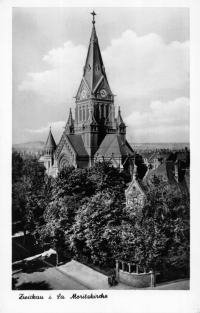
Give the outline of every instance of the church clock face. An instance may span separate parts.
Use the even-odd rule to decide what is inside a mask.
[[[87,94],[86,90],[83,89],[81,93],[81,99],[85,99],[86,98],[86,94]]]
[[[100,91],[100,96],[103,98],[107,97],[107,93],[108,94],[106,90],[107,89],[102,88]]]

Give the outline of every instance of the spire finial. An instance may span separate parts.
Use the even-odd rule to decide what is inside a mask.
[[[94,26],[95,23],[95,15],[97,15],[94,11],[90,14],[93,15],[93,21],[92,22]]]

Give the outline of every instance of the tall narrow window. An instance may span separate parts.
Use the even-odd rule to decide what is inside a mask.
[[[106,109],[106,118],[110,117],[109,116],[109,106],[107,104]]]
[[[83,121],[85,121],[85,107],[83,107]]]

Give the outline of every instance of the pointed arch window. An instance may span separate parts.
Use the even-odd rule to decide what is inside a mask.
[[[90,64],[88,64],[87,67],[87,71],[89,72],[91,68]]]

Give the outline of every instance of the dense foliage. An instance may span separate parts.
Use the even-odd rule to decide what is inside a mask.
[[[84,207],[88,207],[93,198],[100,194],[112,194],[114,203],[118,208],[119,200],[123,199],[121,203],[125,203],[125,194],[124,192],[126,185],[130,178],[126,173],[122,172],[106,163],[104,164],[100,163],[91,168],[81,169],[77,169],[70,167],[63,169],[56,178],[52,182],[52,192],[51,201],[44,213],[45,224],[36,230],[42,245],[49,244],[53,245],[56,248],[62,244],[72,248],[72,244],[69,239],[74,230],[79,213],[83,210]],[[102,201],[100,205],[104,205]]]
[[[13,222],[16,221],[20,222],[20,230],[25,232],[27,231],[32,232],[36,226],[43,222],[43,214],[48,202],[49,193],[51,192],[51,185],[50,181],[51,179],[46,176],[44,167],[37,159],[32,157],[28,157],[24,159],[17,153],[13,153],[12,158],[12,212]]]
[[[126,250],[126,257],[135,260],[140,264],[147,268],[152,268],[162,272],[169,268],[174,270],[179,269],[184,269],[186,272],[189,267],[189,212],[189,200],[184,190],[175,185],[171,185],[158,181],[148,186],[148,191],[146,195],[146,205],[140,210],[136,207],[129,212],[129,222],[124,224],[125,230],[124,253]]]
[[[163,272],[167,269],[189,269],[189,200],[184,191],[177,186],[171,186],[156,179],[149,186],[146,195],[146,205],[142,208],[138,207],[126,208],[125,201],[125,190],[130,179],[128,174],[113,167],[108,163],[99,163],[91,168],[83,169],[77,169],[70,167],[63,169],[55,179],[47,177],[43,166],[35,159],[23,160],[17,154],[13,158],[13,207],[22,223],[23,228],[33,232],[41,246],[52,246],[60,251],[70,251],[75,259],[83,258],[87,261],[102,267],[115,267],[115,258],[133,261],[147,269],[151,268]]]

